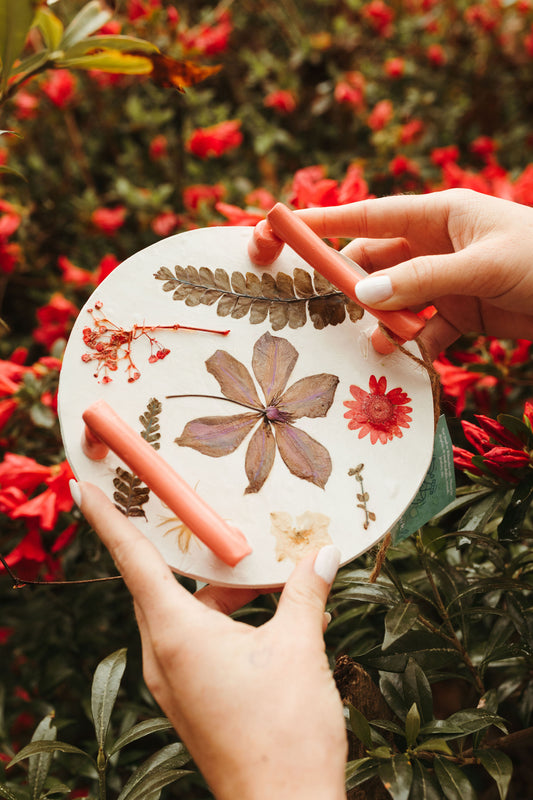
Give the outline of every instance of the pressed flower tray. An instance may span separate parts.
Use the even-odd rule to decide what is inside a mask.
[[[384,356],[375,352],[369,338],[377,322],[313,270],[287,246],[271,268],[257,269],[246,255],[251,228],[216,227],[191,231],[162,240],[127,259],[98,287],[80,313],[66,347],[59,392],[59,416],[68,459],[78,479],[97,483],[156,545],[173,570],[203,581],[235,586],[270,587],[284,583],[301,554],[331,542],[341,548],[343,564],[373,546],[394,525],[412,501],[430,464],[433,445],[433,397],[427,372],[400,351]],[[229,523],[243,531],[254,551],[233,568],[220,561],[111,451],[103,461],[92,461],[82,453],[83,410],[102,398],[135,430]],[[407,349],[419,356],[417,345],[410,343]]]

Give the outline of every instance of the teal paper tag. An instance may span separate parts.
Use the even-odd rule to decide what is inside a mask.
[[[456,498],[456,490],[452,444],[444,415],[441,415],[436,428],[433,455],[428,471],[416,496],[410,506],[391,530],[393,544],[397,544],[407,538],[431,519]]]

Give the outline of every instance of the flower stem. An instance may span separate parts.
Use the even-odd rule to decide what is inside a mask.
[[[229,398],[221,396],[217,396],[205,394],[181,394],[177,395],[170,395],[166,396],[166,399],[193,398],[206,398],[213,399],[222,400],[233,403],[240,406],[250,409],[259,413],[263,413],[263,409]]]

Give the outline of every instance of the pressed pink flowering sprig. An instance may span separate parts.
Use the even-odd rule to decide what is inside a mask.
[[[157,331],[164,330],[169,331],[188,330],[227,335],[230,330],[218,330],[186,326],[180,324],[151,326],[134,324],[131,329],[125,329],[108,319],[102,311],[103,301],[96,301],[93,308],[89,308],[88,312],[92,319],[92,325],[83,328],[83,342],[90,350],[81,356],[83,362],[96,362],[96,371],[93,376],[97,378],[103,373],[101,383],[110,383],[112,379],[109,373],[118,371],[119,362],[124,362],[127,379],[131,383],[139,379],[141,374],[134,362],[132,354],[133,343],[142,337],[147,338],[150,344],[150,354],[147,362],[152,364],[164,359],[171,351],[162,345],[153,334]]]
[[[502,413],[496,421],[484,415],[475,415],[477,425],[467,421],[461,421],[465,437],[474,449],[474,453],[463,448],[454,446],[454,462],[457,468],[464,470],[473,480],[491,485],[516,485],[533,472],[533,402],[526,402],[522,420]]]

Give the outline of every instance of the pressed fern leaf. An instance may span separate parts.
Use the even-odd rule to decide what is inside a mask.
[[[297,267],[292,276],[281,272],[274,276],[266,271],[260,276],[251,272],[245,274],[235,271],[230,274],[221,268],[213,270],[203,267],[198,269],[190,265],[184,267],[176,264],[173,272],[166,267],[160,268],[153,276],[163,282],[163,291],[172,293],[173,300],[182,300],[189,306],[217,304],[217,314],[238,319],[249,315],[250,324],[262,323],[268,317],[273,330],[280,330],[287,326],[294,329],[304,326],[309,318],[316,329],[341,323],[348,317],[354,322],[362,317],[363,309],[315,271],[313,275]]]
[[[151,398],[147,406],[147,411],[138,418],[143,428],[140,435],[157,451],[160,447],[159,441],[160,437],[159,415],[162,409],[162,405],[160,401],[155,398]]]
[[[113,483],[115,490],[113,497],[116,507],[127,517],[147,517],[142,506],[148,502],[150,495],[150,489],[134,474],[117,466]],[[160,436],[159,415],[162,409],[162,403],[154,397],[148,401],[146,412],[138,418],[142,426],[141,435],[156,451],[160,446],[159,442]]]
[[[150,490],[142,482],[139,478],[130,472],[117,466],[113,483],[115,490],[113,497],[116,507],[127,517],[146,517],[145,511],[142,507],[149,499]]]

